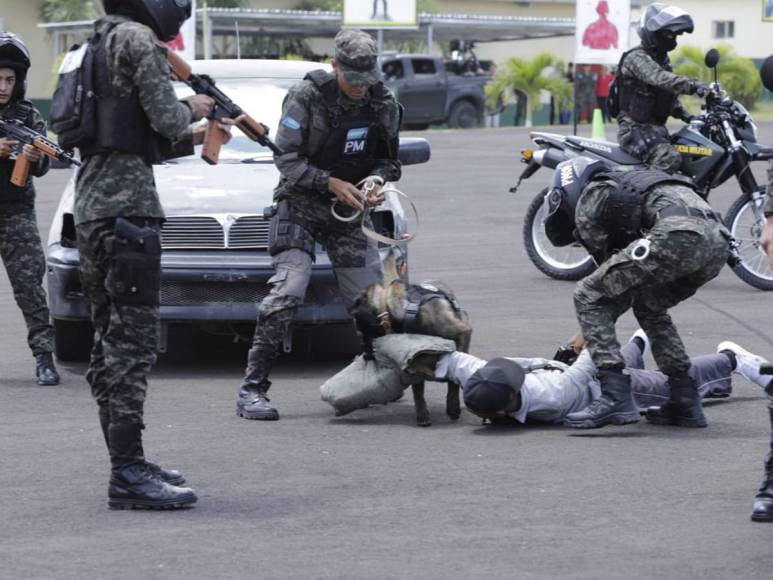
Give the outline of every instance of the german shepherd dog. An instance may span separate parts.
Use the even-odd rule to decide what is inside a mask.
[[[386,286],[379,283],[370,285],[357,299],[352,308],[356,326],[362,340],[366,358],[373,358],[373,340],[388,333],[399,332],[433,335],[455,341],[457,351],[468,352],[473,328],[469,325],[467,313],[459,308],[451,290],[436,282],[409,286],[397,278]],[[424,380],[411,384],[416,412],[416,421],[419,426],[431,426],[431,420],[424,394]],[[460,417],[460,388],[458,384],[449,382],[446,400],[446,413],[453,421]],[[434,363],[430,365],[429,374],[434,373]],[[418,301],[416,296],[423,296]]]

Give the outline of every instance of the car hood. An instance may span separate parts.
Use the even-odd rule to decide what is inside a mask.
[[[255,161],[243,162],[224,160],[217,165],[211,166],[197,159],[184,159],[155,167],[154,171],[157,187],[162,205],[167,216],[174,216],[227,213],[240,214],[263,214],[263,208],[272,203],[274,189],[279,179],[279,174],[270,155]]]

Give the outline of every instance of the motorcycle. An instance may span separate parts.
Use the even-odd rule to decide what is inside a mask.
[[[757,143],[757,128],[751,116],[743,105],[727,97],[716,77],[716,67],[719,61],[719,52],[712,48],[705,55],[705,65],[714,70],[715,79],[702,107],[703,112],[671,136],[671,141],[683,157],[679,172],[692,178],[700,195],[706,199],[710,191],[735,176],[742,193],[731,205],[723,221],[735,239],[737,260],[730,264],[735,274],[748,284],[763,290],[773,290],[773,272],[759,243],[759,237],[765,225],[765,217],[762,211],[765,197],[765,185],[758,184],[750,169],[750,162],[773,160],[773,148],[766,148]],[[510,192],[515,193],[522,181],[530,177],[543,166],[553,169],[561,162],[572,157],[583,156],[607,162],[612,169],[632,169],[643,166],[641,160],[623,151],[619,145],[608,141],[534,131],[529,136],[538,148],[522,150],[522,160],[527,166]],[[528,256],[538,269],[554,279],[577,281],[593,271],[596,265],[579,243],[559,249],[551,245],[544,232],[544,202],[547,189],[543,189],[531,202],[524,218],[523,238]]]

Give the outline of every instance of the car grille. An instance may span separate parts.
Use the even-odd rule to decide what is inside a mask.
[[[164,250],[195,249],[257,249],[264,250],[268,248],[269,226],[270,222],[261,216],[250,215],[240,217],[234,220],[229,216],[223,223],[214,217],[200,216],[180,216],[167,218],[162,229],[162,246]]]
[[[257,303],[263,300],[268,294],[271,287],[265,283],[233,283],[199,282],[191,284],[163,280],[160,293],[161,305],[168,306],[203,305],[209,303]]]
[[[162,249],[198,248],[219,249],[224,247],[224,231],[222,226],[214,217],[170,217],[164,223],[162,229]]]
[[[228,244],[230,248],[256,248],[265,249],[268,247],[269,227],[270,222],[266,220],[261,216],[245,216],[238,219],[231,227],[228,233]]]

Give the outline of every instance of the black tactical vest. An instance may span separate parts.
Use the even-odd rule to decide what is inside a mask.
[[[645,83],[639,79],[622,74],[619,78],[619,106],[620,114],[625,114],[638,123],[661,125],[665,124],[678,99],[678,94],[669,89],[656,87]],[[623,54],[617,69],[622,72],[624,59],[631,53],[638,50],[646,51],[641,45]],[[658,63],[663,69],[672,72],[672,67],[667,56],[664,62]]]
[[[383,105],[385,91],[381,82],[370,88],[370,99],[367,105],[353,110],[346,109],[338,103],[339,90],[335,76],[320,70],[308,73],[304,80],[311,80],[317,87],[323,96],[328,116],[329,133],[321,148],[309,160],[312,165],[330,172],[332,176],[355,184],[370,175],[375,163],[377,148],[383,132],[380,122],[380,111]]]
[[[92,81],[93,90],[96,95],[96,138],[92,143],[80,145],[79,149],[83,158],[112,151],[141,155],[152,161],[157,160],[157,135],[153,132],[150,123],[141,106],[136,86],[128,97],[119,97],[113,94],[112,80],[108,64],[107,38],[118,23],[113,25],[96,41],[93,58]]]
[[[657,185],[666,184],[679,184],[694,189],[694,184],[689,178],[679,175],[674,175],[658,170],[634,170],[603,173],[599,175],[599,179],[611,180],[616,183],[618,187],[608,196],[603,220],[610,234],[610,247],[615,248],[622,248],[641,236],[641,229],[653,224],[642,224],[642,202],[645,194]]]
[[[10,181],[13,171],[15,162],[15,158],[0,158],[0,205],[9,204],[18,204],[22,202],[28,201],[30,206],[34,204],[34,190],[30,182],[24,186],[20,187],[13,184]],[[31,102],[27,100],[20,100],[13,104],[4,112],[2,116],[7,119],[13,119],[23,122],[26,126],[31,128],[33,123],[33,106]]]

